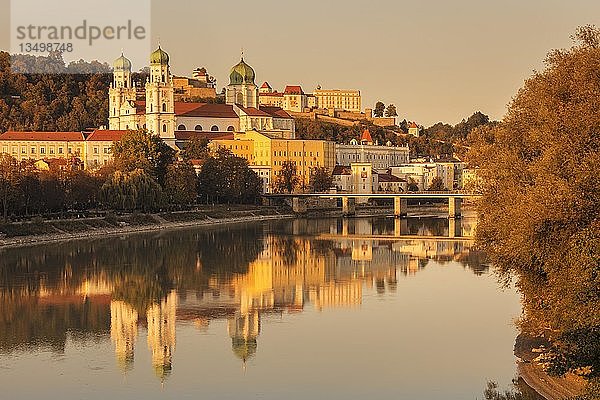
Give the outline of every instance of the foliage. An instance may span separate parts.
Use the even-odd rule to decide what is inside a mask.
[[[282,162],[282,168],[279,172],[277,176],[273,178],[273,191],[276,193],[293,193],[299,187],[301,179],[298,175],[296,166],[293,162],[289,161]]]
[[[521,329],[530,334],[544,336],[554,345],[546,356],[551,370],[558,373],[580,368],[587,370],[590,377],[600,374],[600,237],[600,181],[597,174],[600,161],[600,81],[597,74],[600,69],[600,31],[592,27],[583,27],[577,32],[578,43],[568,50],[554,50],[547,56],[545,69],[529,78],[512,102],[504,119],[499,125],[482,127],[473,131],[470,137],[475,143],[470,156],[471,163],[480,167],[479,171],[483,179],[483,196],[479,207],[480,221],[477,231],[478,241],[487,251],[492,261],[505,273],[518,273],[518,286],[524,295],[524,315],[520,323]]]
[[[157,184],[155,180],[142,169],[138,169],[128,172],[116,171],[108,182],[104,184],[101,189],[101,198],[103,203],[114,210],[123,210],[128,211],[141,210],[144,212],[155,210],[161,203],[162,193],[161,187]]]
[[[81,61],[66,67],[60,55],[52,54],[47,57],[13,56],[11,69],[11,56],[5,52],[0,52],[0,133],[8,130],[77,131],[97,127],[105,124],[108,117],[108,88],[112,78],[108,66],[96,62],[88,63]],[[15,73],[12,71],[38,71],[38,74]],[[70,73],[79,70],[79,74]]]
[[[166,186],[165,193],[169,204],[178,205],[188,205],[195,202],[197,195],[197,177],[194,169],[192,165],[186,162],[177,162],[168,167],[166,178]]]
[[[394,117],[398,116],[397,112],[396,107],[394,104],[390,104],[386,107],[385,112],[385,116],[388,117]]]
[[[229,151],[225,149],[219,149],[214,156],[211,156],[206,159],[198,176],[198,193],[201,201],[214,202],[218,203],[247,204],[255,203],[259,200],[262,193],[262,181],[255,172],[249,168],[247,160],[235,156]]]
[[[6,222],[7,220],[10,203],[14,198],[16,191],[17,182],[19,175],[19,167],[16,159],[6,154],[0,154],[0,200],[3,212],[3,221]]]
[[[448,189],[444,187],[444,182],[442,178],[438,176],[437,176],[432,179],[432,182],[428,189],[430,191],[443,191]]]
[[[414,179],[409,177],[408,185],[407,190],[410,192],[415,192],[419,191],[419,187],[417,183],[416,183]]]
[[[373,110],[373,116],[376,117],[383,117],[385,109],[385,105],[383,102],[379,101],[375,104],[375,106]]]
[[[296,130],[296,134],[297,138],[302,139],[329,140],[338,143],[348,143],[353,139],[359,140],[363,131],[368,128],[374,141],[376,141],[382,144],[389,141],[394,145],[403,145],[408,142],[393,131],[369,123],[348,127],[320,121],[303,118],[295,118]]]
[[[173,163],[175,154],[173,149],[169,146],[157,135],[153,135],[143,130],[137,130],[133,131],[129,131],[123,135],[120,141],[114,143],[113,148],[114,164],[116,169],[123,172],[130,172],[140,169],[150,176],[156,179],[163,188],[165,187],[165,181],[168,165]]]
[[[185,143],[185,146],[181,153],[182,158],[187,161],[192,160],[203,160],[207,158],[209,154],[208,149],[208,139],[204,138],[199,139],[194,137]]]
[[[310,187],[312,192],[326,192],[332,187],[333,183],[333,176],[331,172],[328,168],[324,167],[316,167],[311,170],[310,183]]]

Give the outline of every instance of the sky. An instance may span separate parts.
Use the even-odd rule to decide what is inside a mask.
[[[163,49],[170,53],[172,73],[189,77],[194,68],[203,66],[216,78],[219,89],[228,84],[229,69],[239,61],[242,47],[246,62],[255,69],[259,87],[264,80],[280,91],[288,84],[300,84],[306,92],[312,92],[317,85],[330,89],[361,89],[364,108],[373,107],[376,101],[396,104],[400,118],[428,126],[440,121],[456,124],[476,111],[481,111],[494,119],[502,119],[509,102],[533,71],[543,69],[545,56],[550,49],[570,47],[570,37],[578,26],[589,24],[600,25],[600,2],[596,0],[452,0],[372,0],[367,2],[352,0],[309,0],[295,1],[269,0],[205,0],[198,2],[179,0],[153,0],[152,5],[152,42],[155,47],[159,37]],[[9,50],[9,0],[0,0],[0,49]],[[115,47],[114,58],[118,57],[121,49]]]

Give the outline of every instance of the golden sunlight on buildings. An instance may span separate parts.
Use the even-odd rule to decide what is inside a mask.
[[[176,292],[172,291],[160,304],[156,303],[151,306],[147,311],[148,336],[147,340],[148,346],[152,353],[152,365],[156,374],[159,378],[163,379],[169,375],[172,368],[172,354],[175,348],[176,340],[176,319],[177,297]]]
[[[115,346],[115,352],[118,364],[122,371],[128,371],[132,369],[134,360],[135,344],[138,332],[138,312],[130,305],[122,301],[116,301],[112,300],[110,305],[111,317],[111,339]]]

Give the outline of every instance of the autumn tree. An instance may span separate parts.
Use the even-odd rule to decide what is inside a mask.
[[[503,121],[498,126],[486,126],[471,132],[471,139],[475,144],[470,154],[470,163],[480,167],[478,171],[483,180],[483,195],[479,207],[480,221],[476,237],[500,271],[516,274],[518,287],[524,294],[524,315],[519,325],[525,333],[546,338],[552,343],[550,351],[545,355],[552,371],[559,373],[579,368],[586,370],[590,378],[600,376],[600,263],[600,182],[598,178],[600,161],[600,78],[600,30],[587,26],[577,30],[575,45],[569,49],[552,51],[547,56],[545,69],[529,78],[513,100]]]
[[[300,183],[300,178],[297,173],[297,169],[295,164],[291,161],[284,161],[282,164],[282,168],[274,178],[273,181],[273,188],[274,192],[279,193],[292,193],[299,187]]]
[[[310,188],[312,192],[327,192],[332,187],[333,183],[333,176],[331,172],[328,168],[324,167],[316,167],[311,169],[310,180]]]
[[[388,117],[394,117],[398,116],[397,112],[396,107],[394,104],[390,104],[386,107],[385,112],[385,116]]]
[[[375,104],[375,108],[373,109],[373,113],[374,117],[383,117],[385,110],[385,105],[383,102],[379,101]]]

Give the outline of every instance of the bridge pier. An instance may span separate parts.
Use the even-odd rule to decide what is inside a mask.
[[[407,199],[403,198],[396,196],[398,197],[394,197],[394,214],[396,218],[406,218],[407,216]]]
[[[453,197],[449,197],[449,203],[448,212],[449,218],[461,218],[462,198]]]
[[[449,218],[449,227],[448,234],[449,238],[458,238],[463,236],[462,233],[462,224],[460,219],[453,218]]]
[[[355,215],[355,201],[354,199],[347,196],[343,196],[342,199],[342,212],[344,216],[353,215]]]
[[[398,237],[409,234],[408,227],[408,220],[405,218],[399,219],[401,218],[396,218],[394,222],[394,237]]]

